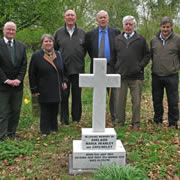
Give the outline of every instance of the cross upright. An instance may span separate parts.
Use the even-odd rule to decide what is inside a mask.
[[[118,74],[106,74],[107,67],[107,63],[106,58],[94,58],[93,70],[93,74],[80,74],[79,77],[79,86],[82,87],[89,87],[93,88],[93,119],[92,124],[93,132],[104,132],[105,130],[105,124],[106,104],[106,88],[109,87],[120,87],[120,75]]]

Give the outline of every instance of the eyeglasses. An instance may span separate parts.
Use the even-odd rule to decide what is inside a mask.
[[[12,29],[8,28],[5,30],[15,32],[16,30],[17,29]]]

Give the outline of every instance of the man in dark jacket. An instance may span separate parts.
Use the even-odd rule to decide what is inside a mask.
[[[10,137],[15,138],[17,139],[16,132],[19,120],[22,101],[23,93],[23,82],[26,71],[27,63],[26,50],[24,45],[18,41],[14,39],[16,34],[16,24],[12,22],[8,22],[4,25],[3,30],[4,37],[0,40],[0,141],[3,141],[6,135]]]
[[[85,47],[85,33],[81,28],[77,27],[76,22],[77,17],[75,12],[70,9],[66,11],[64,16],[65,24],[64,26],[60,28],[56,31],[54,36],[55,40],[55,50],[60,50],[64,59],[64,63],[65,73],[67,75],[68,79],[68,85],[67,89],[63,91],[63,94],[61,106],[61,119],[62,123],[69,124],[69,106],[68,101],[70,93],[70,89],[71,89],[72,99],[72,120],[78,122],[80,121],[81,117],[82,110],[81,97],[81,88],[79,88],[79,73],[84,73],[85,64],[84,60],[86,52]]]
[[[86,40],[85,40],[88,53],[91,59],[90,71],[92,74],[93,70],[93,58],[98,58],[98,57],[107,59],[107,73],[113,73],[113,70],[112,70],[110,65],[112,57],[113,57],[114,46],[114,42],[115,38],[119,33],[120,35],[120,30],[115,28],[109,27],[108,25],[109,21],[109,17],[107,12],[103,10],[102,10],[97,13],[97,15],[96,20],[99,26],[99,27],[88,32],[87,32],[86,36]],[[115,119],[115,113],[114,98],[115,89],[112,88],[111,91],[110,105],[111,119],[114,123]],[[103,55],[101,55],[100,50],[102,35],[103,31],[105,34],[105,42],[104,51]],[[108,87],[108,91],[109,93],[109,89]]]
[[[160,125],[163,121],[163,113],[164,111],[163,106],[163,102],[164,88],[166,91],[168,103],[168,116],[169,126],[173,127],[178,128],[179,111],[178,104],[179,99],[178,94],[178,90],[179,78],[178,73],[180,66],[180,36],[173,32],[173,23],[171,18],[166,16],[162,20],[160,24],[160,32],[158,32],[156,36],[152,39],[151,43],[152,65],[152,91],[154,111],[154,122]]]
[[[124,32],[116,37],[115,42],[115,56],[113,59],[112,64],[115,73],[119,73],[121,76],[121,88],[117,88],[116,101],[116,114],[117,116],[116,123],[120,125],[124,125],[125,121],[125,113],[127,94],[129,87],[132,100],[132,126],[134,130],[138,130],[140,123],[140,111],[141,97],[144,75],[144,67],[148,64],[150,57],[150,52],[147,44],[145,39],[134,30],[136,25],[136,19],[132,16],[125,16],[123,19],[123,24]]]

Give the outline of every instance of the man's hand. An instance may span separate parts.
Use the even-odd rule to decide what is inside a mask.
[[[13,80],[8,79],[6,83],[11,86],[13,87],[18,86],[20,85],[21,81],[17,79]]]
[[[37,96],[36,97],[40,95],[40,93],[34,93],[33,96]]]
[[[6,83],[11,86],[14,86],[14,80],[12,80],[8,79]]]
[[[13,85],[15,86],[19,86],[21,82],[20,80],[16,79],[14,80],[13,81]]]
[[[65,89],[67,88],[67,83],[63,82],[65,83],[62,83],[62,88]]]

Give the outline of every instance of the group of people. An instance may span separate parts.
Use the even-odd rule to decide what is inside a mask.
[[[65,25],[57,30],[53,36],[49,34],[43,34],[41,41],[41,49],[32,55],[29,68],[29,82],[32,95],[37,96],[40,104],[40,132],[44,135],[48,135],[52,131],[58,131],[58,122],[57,117],[58,111],[60,111],[61,123],[69,125],[69,102],[70,90],[72,99],[71,111],[72,121],[77,122],[81,120],[82,109],[81,96],[81,89],[79,86],[79,74],[85,72],[85,58],[87,51],[91,59],[90,72],[93,73],[93,58],[107,58],[107,73],[114,74],[112,73],[121,74],[121,87],[117,88],[107,89],[110,99],[110,113],[112,122],[117,125],[124,126],[126,117],[126,102],[128,89],[130,89],[131,100],[132,104],[132,129],[138,130],[140,126],[141,97],[143,85],[144,73],[144,69],[152,58],[152,92],[154,111],[154,122],[160,125],[163,121],[163,103],[164,89],[166,90],[168,105],[168,116],[169,126],[178,128],[179,111],[178,104],[178,89],[179,79],[178,72],[180,68],[180,36],[173,32],[173,20],[169,17],[163,17],[160,23],[160,31],[153,38],[150,43],[150,49],[144,37],[136,32],[136,19],[132,16],[125,16],[122,21],[123,25],[123,33],[118,29],[109,26],[109,17],[107,12],[103,10],[99,11],[96,18],[98,27],[86,33],[76,23],[77,17],[74,10],[70,9],[65,12],[64,17]],[[3,28],[4,37],[0,41],[0,141],[2,141],[7,137],[17,138],[16,131],[18,125],[23,95],[23,82],[27,67],[26,49],[24,45],[15,39],[16,31],[16,24],[13,22],[7,22]]]

